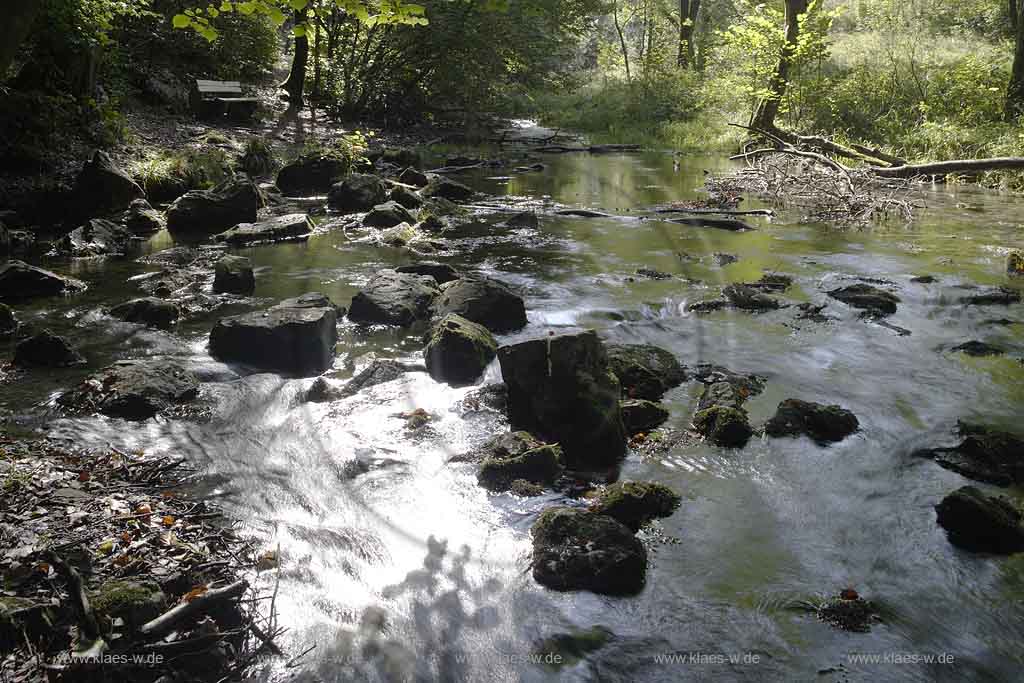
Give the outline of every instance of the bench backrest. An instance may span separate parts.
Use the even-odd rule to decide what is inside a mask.
[[[236,81],[224,81],[204,80],[196,79],[195,84],[196,90],[201,97],[217,97],[222,96],[226,97],[239,96],[243,96],[242,86],[240,82]]]

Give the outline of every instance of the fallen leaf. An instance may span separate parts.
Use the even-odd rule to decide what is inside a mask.
[[[78,482],[86,482],[90,480],[91,476],[89,472],[84,470],[79,473],[78,478]]]
[[[208,586],[202,585],[204,586],[198,586],[194,588],[182,597],[182,602],[190,602],[206,593],[208,590]]]
[[[172,527],[175,523],[175,518],[170,515],[165,515],[162,519],[163,525],[167,527]]]

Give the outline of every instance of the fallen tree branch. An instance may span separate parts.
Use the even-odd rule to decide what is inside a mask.
[[[738,210],[718,209],[697,209],[675,208],[661,208],[652,210],[652,213],[659,214],[684,213],[684,214],[705,215],[746,216],[762,216],[771,217],[775,216],[775,212],[770,209]]]
[[[618,152],[626,152],[639,151],[643,148],[638,144],[608,144],[604,145],[597,145],[573,147],[558,145],[550,145],[534,148],[533,152],[550,153],[564,153],[585,152],[594,154]]]
[[[719,219],[713,218],[678,218],[676,219],[668,219],[667,222],[690,226],[715,228],[739,232],[756,230],[756,228],[742,221],[736,219],[724,218]]]
[[[932,163],[906,165],[895,167],[871,167],[867,170],[880,177],[908,179],[921,176],[938,175],[944,175],[956,173],[976,173],[994,170],[1024,170],[1024,157],[995,157],[984,159],[952,160]]]
[[[243,579],[221,588],[209,590],[189,601],[180,603],[160,616],[143,625],[140,629],[141,633],[148,636],[158,636],[166,633],[173,629],[175,625],[191,616],[203,613],[214,603],[240,596],[249,586],[248,581]]]
[[[79,621],[82,635],[92,644],[88,651],[88,656],[94,656],[106,650],[106,643],[102,638],[97,619],[88,599],[82,579],[78,572],[55,553],[51,551],[44,554],[44,558],[67,583],[69,595],[74,605]]]

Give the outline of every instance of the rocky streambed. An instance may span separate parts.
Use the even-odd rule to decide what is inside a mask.
[[[1017,200],[964,191],[956,200],[983,210],[963,211],[942,194],[921,192],[936,209],[917,224],[851,232],[780,218],[667,220],[672,201],[715,206],[699,189],[701,170],[726,162],[691,158],[681,172],[666,154],[626,153],[545,156],[483,151],[475,158],[427,159],[411,150],[385,150],[363,172],[347,174],[325,157],[301,158],[267,179],[237,178],[211,191],[191,191],[159,209],[101,153],[87,163],[78,182],[83,222],[42,249],[16,234],[14,258],[0,268],[0,326],[11,350],[2,408],[13,431],[38,426],[85,444],[179,454],[198,470],[191,495],[214,498],[275,552],[275,570],[255,579],[274,586],[287,651],[318,648],[298,665],[311,676],[388,679],[392,675],[466,680],[497,671],[526,678],[678,680],[689,675],[667,655],[705,653],[700,674],[770,681],[819,676],[834,681],[871,668],[846,654],[873,649],[955,653],[961,665],[941,675],[999,677],[1013,668],[1021,607],[998,597],[1021,586],[1012,555],[1024,547],[1019,500],[1021,475],[1022,285],[1013,265],[1020,238]],[[283,676],[287,657],[262,663]],[[914,676],[941,671],[922,664]]]

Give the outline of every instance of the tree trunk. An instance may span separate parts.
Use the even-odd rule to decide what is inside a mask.
[[[41,5],[40,0],[22,0],[10,4],[6,10],[3,25],[6,28],[0,29],[0,82],[5,81],[8,72],[24,40],[28,35]]]
[[[790,68],[799,36],[799,22],[801,15],[805,14],[809,3],[808,0],[786,0],[786,31],[785,42],[781,51],[779,63],[769,85],[769,96],[759,103],[754,113],[751,125],[756,128],[771,130],[775,129],[775,120],[778,114],[781,101],[784,96],[788,85]]]
[[[1005,117],[1008,122],[1015,122],[1024,112],[1024,2],[1018,3],[1016,18],[1016,33],[1015,50],[1010,80],[1008,85],[1005,109]]]
[[[1018,18],[1018,0],[1009,0],[1008,6],[1011,28],[1016,31],[1019,23]]]
[[[309,49],[309,43],[306,35],[295,37],[293,60],[288,78],[281,86],[288,94],[289,104],[288,111],[293,112],[299,112],[304,106],[304,88]],[[295,26],[304,25],[307,17],[307,9],[294,12]]]
[[[619,40],[624,62],[627,82],[631,82],[631,74],[628,50],[624,35],[624,26],[620,24],[618,13],[618,6],[617,3],[613,8],[613,17],[614,23]]]
[[[677,62],[680,67],[686,69],[693,68],[696,62],[695,55],[694,35],[700,7],[700,0],[679,0],[679,41]]]

